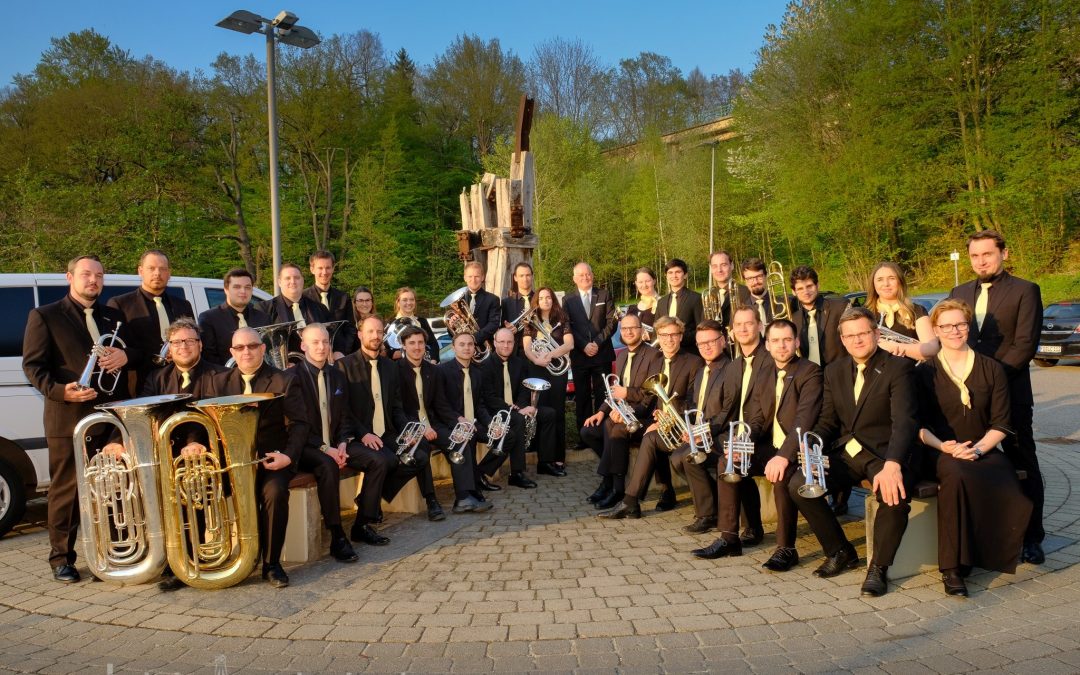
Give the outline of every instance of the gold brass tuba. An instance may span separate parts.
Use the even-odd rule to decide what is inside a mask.
[[[450,294],[440,303],[440,307],[446,310],[444,318],[447,329],[453,337],[463,333],[478,334],[480,330],[479,326],[469,307],[467,297],[469,293],[468,287],[463,287]],[[477,343],[473,363],[480,363],[486,360],[492,352],[486,345]]]
[[[259,553],[259,543],[255,477],[256,470],[255,443],[259,413],[257,404],[281,396],[263,393],[212,398],[192,404],[195,409],[174,414],[158,430],[158,455],[161,466],[161,483],[167,555],[170,565],[179,580],[190,586],[205,589],[225,588],[243,581],[255,567]],[[177,427],[188,423],[203,425],[209,434],[208,452],[192,457],[173,457],[170,436]],[[228,474],[229,495],[222,478]]]
[[[187,393],[143,398],[95,406],[100,410],[85,417],[74,428],[75,462],[80,511],[80,539],[93,574],[99,579],[124,584],[145,583],[159,576],[167,564],[157,477],[158,464],[155,449],[158,427],[177,407],[177,403],[190,397]],[[119,430],[124,451],[119,457],[100,452],[90,457],[86,448],[87,432],[93,427],[101,424],[114,426]]]
[[[658,373],[646,379],[642,386],[644,390],[652,393],[660,403],[656,419],[658,426],[657,432],[666,447],[670,450],[674,450],[682,444],[684,435],[689,435],[689,429],[674,403],[674,399],[678,397],[677,391],[670,394],[666,391],[669,379],[662,373]]]

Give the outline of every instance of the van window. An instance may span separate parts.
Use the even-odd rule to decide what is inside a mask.
[[[33,287],[7,287],[0,289],[0,307],[4,307],[7,319],[0,323],[0,357],[21,357],[23,339],[26,323],[29,313],[34,307],[34,300]]]
[[[204,288],[208,308],[215,308],[225,303],[226,300],[224,288],[208,288]]]

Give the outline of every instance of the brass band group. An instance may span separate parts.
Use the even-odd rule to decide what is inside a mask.
[[[665,265],[668,293],[658,294],[656,273],[645,267],[636,272],[637,302],[620,312],[608,290],[594,287],[591,266],[580,262],[562,302],[551,287],[534,288],[532,267],[518,263],[509,295],[501,299],[483,288],[484,270],[476,261],[465,264],[464,287],[443,300],[454,356],[439,364],[439,343],[411,288],[398,289],[392,317],[380,318],[369,289],[347,293],[333,287],[334,257],[322,251],[310,256],[311,287],[297,265],[281,266],[278,297],[253,302],[253,277],[241,268],[224,275],[225,302],[195,318],[188,302],[166,292],[171,270],[166,253],[148,250],[140,260],[141,288],[99,304],[105,272],[95,256],[78,257],[68,265],[69,296],[31,311],[24,342],[24,370],[43,395],[52,484],[49,491],[50,564],[58,581],[78,582],[75,547],[79,524],[92,573],[101,578],[140,584],[164,575],[163,586],[221,587],[239,582],[261,564],[262,577],[277,588],[289,584],[280,560],[288,518],[288,485],[298,470],[313,474],[333,558],[346,562],[359,559],[351,542],[385,545],[381,507],[415,478],[432,521],[447,517],[436,496],[430,457],[441,452],[449,462],[456,514],[490,511],[501,465],[510,459],[509,487],[537,488],[526,468],[526,452],[537,452],[536,474],[565,477],[567,372],[573,372],[578,449],[591,448],[599,458],[600,485],[588,499],[605,519],[639,518],[651,481],[660,487],[659,511],[676,508],[672,470],[686,478],[695,516],[684,529],[697,535],[716,530],[716,541],[691,553],[706,559],[736,556],[765,539],[756,475],[772,483],[777,517],[775,550],[763,567],[781,573],[797,566],[796,519],[802,513],[826,556],[814,574],[827,578],[859,566],[857,553],[837,521],[852,487],[865,480],[877,499],[871,557],[861,593],[881,596],[888,588],[887,571],[904,535],[914,486],[921,479],[938,481],[938,557],[946,594],[967,595],[964,578],[974,567],[1013,572],[1019,561],[1042,563],[1042,483],[1031,429],[1033,401],[1028,365],[1037,345],[1042,308],[1038,287],[1004,271],[1008,251],[1000,235],[987,231],[970,236],[967,251],[978,280],[960,285],[929,313],[910,300],[901,268],[885,261],[872,270],[864,308],[819,294],[817,273],[800,265],[786,277],[779,264],[712,253],[709,288],[702,296],[687,288],[687,264],[675,258]],[[346,534],[339,511],[339,478],[347,467],[364,474],[354,525]],[[159,475],[136,479],[150,465]],[[615,355],[616,329],[625,348]]]

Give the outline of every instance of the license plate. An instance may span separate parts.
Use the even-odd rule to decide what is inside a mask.
[[[1062,351],[1062,347],[1059,345],[1039,345],[1038,350],[1039,353],[1052,354],[1060,354]]]

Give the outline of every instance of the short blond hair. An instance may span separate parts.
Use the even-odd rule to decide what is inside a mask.
[[[967,303],[962,300],[953,298],[948,298],[941,301],[934,306],[930,313],[930,318],[932,325],[936,326],[938,319],[944,312],[956,310],[962,312],[966,322],[971,323],[973,316],[973,310]]]

